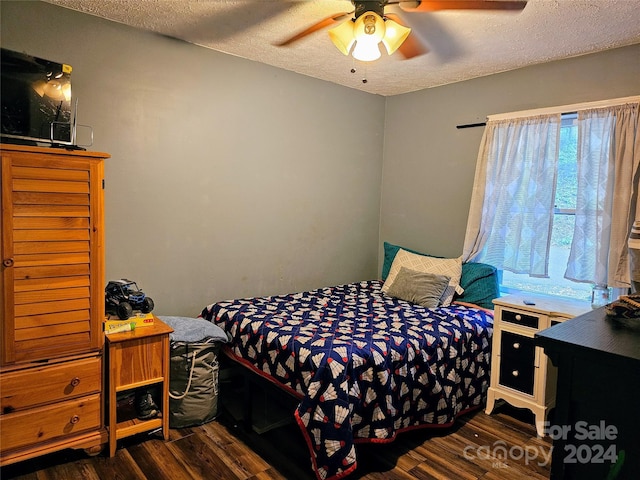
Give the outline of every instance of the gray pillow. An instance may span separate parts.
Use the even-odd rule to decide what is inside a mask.
[[[450,282],[450,278],[446,276],[412,270],[406,267],[401,267],[396,277],[387,292],[390,296],[414,303],[429,308],[434,308],[440,305],[442,297]]]
[[[174,316],[158,316],[158,318],[175,330],[170,335],[170,340],[177,342],[199,342],[209,338],[221,342],[228,342],[228,337],[222,328],[202,318],[197,318]]]

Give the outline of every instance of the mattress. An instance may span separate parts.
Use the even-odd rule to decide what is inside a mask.
[[[203,310],[201,316],[214,322],[229,334],[228,354],[247,367],[300,399],[294,415],[308,445],[315,474],[320,479],[342,478],[357,468],[356,444],[360,442],[390,442],[401,432],[417,428],[450,427],[458,415],[479,407],[484,403],[488,387],[493,317],[491,311],[466,304],[430,309],[388,296],[381,289],[383,282],[372,280],[284,295],[239,299],[214,303]]]

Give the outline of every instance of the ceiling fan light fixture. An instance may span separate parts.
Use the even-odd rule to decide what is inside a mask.
[[[356,41],[356,43],[352,54],[355,59],[362,61],[373,61],[379,59],[381,55],[378,42],[368,41]]]
[[[406,40],[412,29],[403,26],[392,20],[386,18],[385,23],[385,35],[382,40],[382,41],[389,55],[395,52],[402,44]]]
[[[411,29],[403,26],[392,20],[384,18],[375,12],[367,10],[354,20],[351,19],[333,28],[328,31],[330,38],[336,47],[345,55],[352,54],[355,59],[362,61],[370,61],[377,60],[381,55],[378,43],[383,43],[388,53],[392,54],[399,48],[410,33]]]
[[[371,11],[367,11],[356,19],[353,25],[353,29],[356,42],[372,42],[379,43],[384,38],[386,29],[385,22],[381,16]]]
[[[348,56],[355,41],[354,30],[354,23],[351,19],[333,28],[328,31],[329,37],[336,47],[346,56]]]

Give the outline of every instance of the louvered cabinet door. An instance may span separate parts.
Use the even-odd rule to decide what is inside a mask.
[[[2,365],[35,361],[100,350],[103,342],[101,324],[104,314],[103,203],[103,158],[109,155],[66,152],[62,150],[32,148],[26,151],[2,146],[2,280],[4,321],[2,327]]]

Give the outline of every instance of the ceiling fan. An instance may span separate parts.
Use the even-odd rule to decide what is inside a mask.
[[[319,30],[333,26],[329,31],[330,38],[336,47],[345,55],[351,54],[358,60],[371,61],[380,57],[379,43],[383,43],[389,55],[398,50],[404,59],[409,59],[427,53],[428,50],[415,35],[410,35],[411,29],[404,25],[398,14],[384,12],[387,5],[398,5],[403,12],[432,12],[444,10],[522,10],[527,5],[527,0],[428,0],[414,1],[392,0],[350,0],[356,9],[349,12],[338,12],[312,25],[306,29],[275,45],[280,46],[287,46]]]

